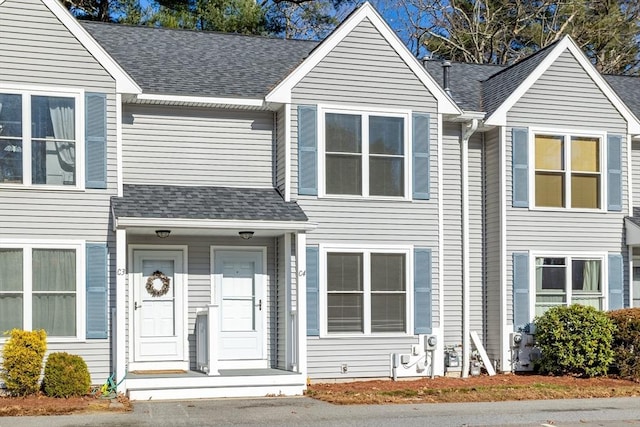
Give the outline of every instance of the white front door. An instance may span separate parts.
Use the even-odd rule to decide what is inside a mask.
[[[214,299],[220,306],[220,316],[219,323],[220,327],[219,358],[222,361],[266,360],[265,339],[265,324],[266,302],[264,292],[264,276],[263,251],[252,251],[214,250],[214,274],[215,280]]]
[[[136,250],[133,254],[134,267],[133,276],[133,319],[134,345],[133,362],[162,362],[155,367],[166,369],[173,368],[183,368],[185,359],[184,348],[184,313],[183,252],[174,250]]]

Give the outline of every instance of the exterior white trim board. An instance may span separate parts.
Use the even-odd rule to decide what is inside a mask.
[[[242,229],[249,228],[253,230],[287,230],[291,231],[304,230],[312,230],[316,228],[317,224],[301,221],[269,221],[225,220],[213,220],[201,219],[179,218],[170,219],[164,218],[149,218],[121,217],[116,219],[116,228],[139,227],[158,227],[189,228],[224,229],[235,228]]]
[[[267,107],[263,99],[247,98],[236,98],[214,97],[191,96],[185,95],[175,95],[155,94],[141,93],[136,96],[136,100],[145,101],[154,101],[170,103],[181,103],[204,104],[232,106],[247,107]]]
[[[369,19],[372,24],[380,33],[421,82],[432,94],[438,102],[438,113],[461,115],[460,110],[455,103],[434,80],[416,58],[410,53],[406,47],[369,2],[366,2],[355,11],[327,38],[312,52],[306,60],[301,64],[269,93],[264,97],[267,102],[291,103],[291,90],[341,42],[356,27],[365,19]]]
[[[569,50],[588,75],[628,123],[628,133],[633,134],[640,134],[640,122],[627,106],[613,90],[602,76],[595,68],[581,50],[569,36],[565,36],[552,50],[536,68],[505,101],[501,104],[499,108],[484,121],[486,125],[506,126],[507,122],[507,113],[517,102],[549,68],[565,50]]]
[[[71,14],[71,13],[56,0],[42,0],[43,3],[60,21],[114,79],[116,83],[116,91],[120,93],[137,94],[143,92],[137,84],[120,66],[84,28]]]

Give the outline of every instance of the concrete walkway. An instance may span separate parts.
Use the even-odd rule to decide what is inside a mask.
[[[356,426],[386,427],[465,426],[549,426],[558,427],[621,426],[640,426],[640,398],[593,399],[453,404],[369,405],[337,406],[307,398],[294,398],[227,399],[207,400],[151,402],[135,402],[133,412],[123,414],[105,413],[44,417],[0,417],[0,427],[44,426],[49,427],[65,427],[69,426],[100,427],[129,426],[133,427],[194,426],[288,426],[294,427],[313,426],[349,427]]]

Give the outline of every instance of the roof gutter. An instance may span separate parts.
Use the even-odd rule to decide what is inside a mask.
[[[163,227],[176,229],[181,228],[206,229],[231,229],[229,228],[260,230],[268,230],[275,231],[279,230],[288,231],[310,231],[317,228],[317,224],[306,221],[284,221],[240,220],[201,219],[181,218],[152,218],[130,217],[114,217],[114,227],[117,229],[122,229],[130,227]]]

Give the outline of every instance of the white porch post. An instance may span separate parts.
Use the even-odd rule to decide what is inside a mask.
[[[285,290],[285,332],[286,348],[285,365],[286,369],[297,370],[296,349],[295,344],[298,336],[294,336],[296,329],[297,329],[293,323],[295,320],[295,308],[292,302],[292,280],[291,249],[292,237],[291,233],[285,233],[283,237],[283,244],[281,256],[282,260],[283,272],[282,277]]]
[[[217,302],[213,304],[208,305],[208,341],[207,339],[208,347],[208,352],[209,358],[208,363],[209,367],[208,374],[210,376],[219,375],[218,364],[218,345],[219,311],[219,306]]]
[[[298,336],[297,343],[297,355],[298,367],[297,371],[305,376],[307,375],[307,339],[306,335],[307,329],[306,320],[307,316],[306,299],[306,234],[299,231],[296,235],[296,272],[297,278],[296,282],[297,286],[296,293],[296,308],[297,332]]]
[[[124,377],[126,373],[126,331],[125,327],[126,321],[126,295],[127,277],[128,273],[127,268],[127,241],[126,230],[116,229],[116,318],[112,318],[111,321],[116,323],[116,336],[111,338],[115,341],[116,352],[116,361],[115,359],[117,381],[121,381]],[[126,391],[126,379],[122,384],[122,392]]]

